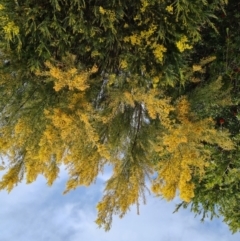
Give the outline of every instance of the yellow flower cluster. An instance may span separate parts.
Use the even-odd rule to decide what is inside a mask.
[[[148,47],[151,48],[155,58],[158,63],[162,63],[163,61],[164,53],[168,50],[161,44],[157,43],[156,38],[154,38],[154,34],[155,34],[157,29],[157,25],[153,24],[150,24],[149,28],[147,30],[143,30],[139,33],[133,33],[133,34],[129,36],[125,36],[123,40],[125,41],[123,42],[128,42],[132,45],[136,46],[140,46],[141,49],[144,50]]]
[[[120,66],[122,69],[126,69],[128,66],[128,64],[126,60],[121,60],[120,65]]]
[[[101,6],[99,7],[99,11],[101,14],[105,14],[106,12],[106,10]]]
[[[96,73],[98,69],[96,65],[95,65],[91,68],[93,69],[80,71],[73,67],[65,71],[57,67],[53,66],[50,62],[45,62],[46,65],[50,70],[44,73],[44,75],[52,77],[54,80],[54,87],[55,91],[59,91],[65,87],[68,87],[70,91],[71,90],[76,89],[82,91],[86,90],[89,86],[87,82],[91,74]]]
[[[153,53],[156,59],[159,63],[162,63],[163,61],[164,52],[168,51],[167,50],[164,46],[159,44],[156,44],[152,47],[154,47]]]
[[[150,25],[148,30],[144,30],[140,32],[140,37],[143,39],[147,41],[156,31],[157,29],[157,25],[152,24]]]
[[[202,64],[202,66],[207,64],[210,63],[216,59],[216,56],[209,56],[209,57],[201,59],[200,64],[201,66]]]
[[[143,14],[146,10],[146,9],[149,5],[149,4],[148,0],[141,0],[142,6],[140,9],[140,10]]]
[[[194,185],[191,181],[192,177],[190,166],[187,159],[186,158],[186,162],[184,159],[181,163],[181,168],[182,172],[181,172],[179,181],[178,186],[178,187],[180,191],[180,198],[185,201],[189,203],[194,196],[194,190],[195,186]]]
[[[215,129],[211,119],[203,119],[205,120],[191,122],[191,119],[187,116],[194,116],[190,109],[190,105],[186,97],[179,98],[176,108],[177,116],[181,123],[176,123],[168,128],[168,131],[164,135],[160,134],[159,139],[159,145],[154,146],[154,150],[161,156],[163,157],[163,161],[159,162],[157,167],[158,171],[158,177],[153,182],[152,187],[152,191],[158,195],[161,195],[168,200],[170,200],[174,198],[178,189],[182,200],[189,202],[194,196],[194,189],[195,187],[192,181],[192,177],[195,175],[203,176],[205,167],[208,166],[208,161],[211,156],[208,150],[204,150],[204,145],[201,145],[202,140],[208,143],[215,143],[226,150],[234,148],[230,139],[226,140],[224,137],[219,138],[223,132],[219,132]],[[222,134],[226,136],[226,133]]]
[[[15,35],[16,37],[19,33],[19,29],[18,26],[16,26],[14,22],[10,21],[12,22],[8,22],[6,25],[6,26],[3,27],[3,30],[5,34],[6,39],[11,41],[14,37]]]
[[[15,134],[15,141],[14,141],[16,145],[21,146],[26,142],[26,136],[30,136],[32,132],[31,126],[29,124],[29,120],[21,118],[22,119],[19,119],[14,128]]]
[[[200,65],[194,65],[192,66],[193,72],[200,72],[202,70],[202,66]]]
[[[201,175],[205,174],[204,173],[204,169],[207,164],[207,161],[199,155],[199,151],[194,143],[197,140],[192,141],[188,136],[190,135],[194,135],[185,125],[172,131],[166,136],[164,138],[164,144],[169,154],[169,159],[159,164],[159,168],[158,175],[157,179],[153,182],[152,189],[154,193],[162,195],[168,200],[170,200],[174,198],[176,194],[177,190],[179,190],[181,199],[188,202],[194,197],[194,185],[191,181],[193,173],[193,169]],[[177,140],[179,136],[182,140]],[[178,134],[178,137],[174,136]],[[198,138],[198,134],[196,138]]]
[[[110,22],[114,22],[116,19],[116,13],[114,11],[105,9],[101,6],[100,5],[99,10],[100,14],[105,15],[107,16]]]
[[[90,71],[92,74],[97,72],[98,70],[98,68],[96,64],[94,65],[93,65],[92,69]]]
[[[156,88],[159,82],[161,77],[159,76],[154,76],[152,80],[153,86],[155,88]]]
[[[171,133],[171,135],[167,135],[163,137],[163,143],[167,150],[171,153],[175,152],[176,150],[181,144],[186,143],[188,142],[187,138],[184,132],[181,128],[180,128],[173,130]]]
[[[149,28],[146,30],[142,30],[139,35],[135,33],[129,36],[124,37],[124,42],[129,42],[133,45],[137,45],[152,46],[157,44],[151,40],[150,42],[150,39],[156,31],[158,25],[150,24]]]
[[[170,5],[166,7],[166,11],[171,14],[173,14],[173,7],[174,6]]]
[[[100,54],[98,51],[94,50],[93,52],[92,50],[91,57],[99,56]]]
[[[25,120],[20,119],[15,126],[14,130],[15,128],[15,134],[19,134],[23,131],[25,131],[25,129],[27,126],[25,122],[23,121]]]
[[[91,49],[90,46],[86,46],[85,49],[88,53]]]
[[[144,199],[143,193],[144,189],[144,179],[145,175],[143,169],[141,165],[131,158],[130,160],[123,160],[126,162],[130,162],[125,165],[122,165],[120,160],[116,160],[116,165],[114,168],[114,172],[112,176],[107,183],[105,191],[106,193],[103,198],[101,202],[99,202],[97,206],[98,212],[98,217],[96,223],[100,226],[104,226],[105,230],[110,230],[111,219],[107,218],[111,215],[115,214],[119,214],[120,218],[124,216],[124,215],[128,210],[130,205],[136,204],[138,208],[139,204],[139,199],[142,195]]]
[[[145,93],[144,91],[137,93],[139,94],[134,94],[135,101],[142,103],[144,103],[145,106],[147,111],[150,118],[153,119],[159,118],[161,122],[162,126],[169,127],[170,120],[169,119],[169,113],[174,109],[172,105],[170,103],[170,99],[168,98],[160,98],[158,97],[160,93],[157,89],[153,89]]]
[[[187,37],[185,36],[183,36],[176,44],[176,45],[180,52],[182,52],[186,50],[187,49],[192,49],[193,46],[192,46],[187,43],[188,41]]]
[[[194,73],[195,72],[205,73],[206,69],[203,68],[206,64],[210,63],[216,59],[216,56],[208,56],[208,57],[201,59],[199,63],[198,64],[194,64],[192,67]]]
[[[125,93],[124,91],[124,99],[126,104],[131,106],[132,107],[136,106],[135,105],[134,101],[133,96],[132,94],[126,91]]]
[[[188,120],[188,117],[190,109],[190,105],[186,97],[185,98],[184,96],[180,98],[177,104],[177,115],[178,119],[182,122],[186,122],[187,124]]]
[[[124,40],[123,38],[124,42],[129,42],[133,45],[141,45],[141,38],[138,38],[140,37],[136,34],[133,34],[133,35],[125,37],[124,36]]]
[[[59,109],[54,109],[54,115],[52,116],[51,117],[53,125],[58,128],[62,128],[66,127],[71,126],[73,121],[71,117],[72,116],[70,116],[63,112]]]
[[[65,113],[59,109],[55,109],[54,108],[53,113],[51,113],[48,111],[46,111],[44,112],[47,118],[51,120],[52,124],[53,125],[49,125],[47,129],[45,130],[44,135],[46,139],[49,143],[54,144],[55,139],[59,137],[60,135],[62,140],[67,140],[71,135],[71,131],[73,124],[73,118],[72,116]],[[54,129],[58,130],[59,134],[59,136],[57,137],[54,136]]]

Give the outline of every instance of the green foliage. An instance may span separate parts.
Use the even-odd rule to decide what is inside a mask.
[[[139,205],[141,200],[145,201],[146,177],[151,181],[152,192],[168,200],[174,199],[178,192],[185,205],[192,202],[193,211],[215,212],[216,207],[234,231],[238,229],[238,216],[234,215],[239,197],[232,194],[238,191],[239,127],[239,76],[238,72],[239,56],[234,54],[239,47],[239,39],[230,26],[230,20],[223,21],[218,17],[219,13],[232,13],[235,5],[231,1],[224,11],[226,1],[154,0],[115,1],[51,0],[4,1],[0,7],[0,36],[1,40],[0,71],[0,154],[8,158],[8,163],[0,166],[6,172],[0,183],[0,189],[11,191],[22,179],[29,183],[34,182],[39,174],[44,175],[49,186],[58,177],[60,165],[65,165],[69,175],[65,193],[80,186],[92,184],[105,165],[111,165],[114,172],[107,182],[103,198],[97,206],[98,210],[97,224],[109,231],[114,213],[122,218],[133,204]],[[234,14],[234,18],[238,19],[240,15]],[[227,201],[229,209],[223,205]]]
[[[81,1],[59,0],[51,1],[47,0],[37,1],[29,0],[25,1],[17,0],[2,4],[1,15],[3,19],[3,37],[14,52],[28,67],[32,71],[43,67],[43,63],[51,58],[59,60],[67,53],[75,55],[78,61],[84,61],[90,67],[96,64],[100,71],[111,72],[116,72],[123,68],[137,74],[144,72],[147,76],[152,77],[171,72],[171,78],[166,74],[163,79],[164,83],[174,85],[179,77],[179,68],[185,68],[184,61],[180,61],[182,52],[190,48],[201,39],[200,27],[210,23],[214,17],[214,10],[219,9],[225,1],[214,0],[211,4],[204,1],[156,1],[143,0],[129,1],[106,1],[102,3],[94,1]],[[175,81],[171,80],[175,74]]]
[[[240,59],[239,48],[240,44],[239,33],[239,24],[240,16],[239,14],[240,4],[230,0],[225,12],[218,12],[219,17],[216,21],[215,24],[219,31],[220,35],[213,33],[203,32],[203,42],[197,46],[196,51],[200,56],[206,52],[217,57],[216,61],[212,62],[205,73],[201,75],[202,79],[194,91],[190,94],[191,102],[194,112],[198,114],[199,118],[205,117],[207,113],[216,120],[216,128],[222,131],[227,129],[230,131],[232,140],[234,140],[236,148],[232,151],[225,151],[220,148],[213,147],[209,147],[211,152],[211,161],[209,167],[207,167],[204,177],[195,177],[195,195],[190,203],[183,202],[177,208],[181,206],[186,207],[190,206],[192,211],[198,214],[202,215],[202,220],[209,214],[211,218],[221,215],[232,231],[236,232],[240,230],[239,215],[239,166],[240,154],[239,150],[240,142],[239,136],[240,124],[239,113],[240,109],[239,90],[239,63]],[[216,76],[222,75],[222,87],[216,81],[209,85],[203,84],[208,79],[216,78]],[[230,96],[231,101],[227,100]]]

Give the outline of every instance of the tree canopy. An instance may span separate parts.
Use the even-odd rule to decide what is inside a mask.
[[[239,4],[234,1],[218,0],[136,0],[132,1],[66,0],[10,0],[0,4],[0,137],[0,154],[8,160],[0,166],[5,172],[0,183],[0,189],[11,191],[22,179],[29,183],[34,182],[39,174],[44,175],[50,186],[59,175],[59,165],[64,165],[68,171],[69,177],[65,193],[82,185],[88,186],[93,183],[106,164],[112,166],[114,172],[106,184],[104,195],[98,206],[97,224],[109,231],[112,221],[112,216],[116,214],[123,217],[133,203],[139,206],[141,200],[145,201],[146,181],[151,181],[151,192],[168,200],[178,195],[184,202],[178,206],[191,206],[193,211],[203,213],[203,217],[209,212],[213,215],[222,214],[233,232],[240,230],[238,203],[240,153],[239,149],[240,105],[239,85],[240,61]]]

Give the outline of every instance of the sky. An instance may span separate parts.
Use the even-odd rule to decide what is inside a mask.
[[[240,241],[240,233],[232,235],[227,226],[220,219],[206,220],[203,224],[200,220],[200,217],[195,217],[195,215],[187,210],[181,210],[177,213],[173,213],[175,206],[179,201],[166,202],[158,197],[148,196],[146,205],[140,205],[140,215],[137,215],[136,207],[132,207],[130,212],[122,219],[114,217],[112,229],[109,232],[99,229],[94,222],[97,214],[96,209],[96,205],[103,194],[104,184],[110,174],[109,170],[103,175],[98,177],[97,183],[87,188],[81,187],[67,194],[63,195],[67,178],[67,172],[62,170],[56,182],[50,187],[46,185],[46,181],[43,177],[39,177],[36,182],[27,185],[23,183],[20,184],[8,194],[5,190],[0,192],[0,241],[10,241],[14,240],[21,241],[96,241],[183,241]]]

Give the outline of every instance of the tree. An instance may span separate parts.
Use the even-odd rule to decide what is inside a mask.
[[[7,171],[0,182],[0,189],[11,191],[14,186],[25,178],[28,183],[32,183],[40,173],[45,176],[50,186],[59,174],[59,165],[64,164],[69,171],[69,180],[66,187],[66,192],[76,188],[80,185],[90,185],[107,163],[113,167],[113,176],[107,181],[104,197],[98,205],[98,217],[96,222],[107,230],[110,228],[113,214],[124,215],[132,204],[139,206],[141,197],[145,201],[146,178],[150,179],[154,193],[170,200],[179,192],[182,199],[189,203],[194,197],[197,178],[203,181],[216,149],[230,153],[236,150],[234,140],[228,130],[216,128],[210,108],[211,103],[217,105],[216,112],[232,106],[231,92],[220,73],[213,74],[215,57],[200,51],[204,30],[214,32],[214,15],[223,8],[225,1],[146,1],[107,1],[103,3],[91,0],[87,2],[78,0],[49,1],[49,0],[9,1],[0,6],[2,51],[1,82],[1,115],[0,138],[1,154],[8,157],[9,163],[2,167]],[[207,103],[214,94],[215,99]]]
[[[235,142],[236,148],[232,151],[227,151],[217,148],[212,149],[211,161],[209,166],[205,170],[204,178],[195,177],[195,195],[190,203],[182,202],[177,208],[182,206],[186,208],[190,206],[191,210],[197,214],[202,216],[202,221],[208,215],[212,218],[221,215],[232,231],[236,232],[240,230],[239,215],[239,209],[238,205],[239,201],[239,148],[240,144],[239,142],[240,118],[239,113],[240,109],[239,100],[239,67],[240,60],[239,49],[240,41],[238,27],[239,29],[239,13],[240,5],[231,0],[226,8],[226,14],[218,13],[219,17],[214,24],[219,31],[220,35],[204,33],[203,38],[209,40],[204,42],[196,49],[206,51],[217,56],[217,61],[207,70],[210,76],[222,74],[224,84],[225,88],[231,88],[230,92],[232,103],[229,107],[221,107],[221,105],[214,105],[215,110],[211,109],[212,115],[216,120],[217,123],[216,128],[222,130],[227,129],[231,132],[231,137]],[[205,101],[200,104],[206,107],[202,108],[195,108],[193,111],[202,117],[205,113],[209,113],[209,107],[207,103],[215,104],[209,101]],[[195,95],[192,104],[196,106],[200,103],[196,100],[200,97]],[[206,92],[212,94],[212,91],[202,89],[202,96],[207,97]],[[227,94],[222,92],[222,95]]]

